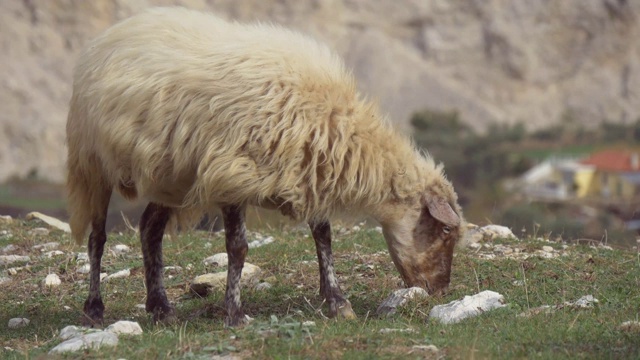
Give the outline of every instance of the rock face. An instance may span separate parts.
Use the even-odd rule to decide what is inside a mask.
[[[325,0],[309,1],[287,0],[101,0],[90,1],[72,0],[32,1],[0,1],[0,134],[0,182],[13,175],[24,176],[30,174],[54,180],[62,180],[64,161],[64,127],[71,90],[72,69],[79,52],[88,40],[115,22],[153,5],[178,5],[214,11],[224,17],[246,21],[259,20],[276,22],[308,33],[332,45],[353,69],[362,90],[380,101],[382,107],[401,128],[408,129],[407,120],[414,111],[427,107],[445,110],[458,108],[464,120],[481,129],[491,122],[525,121],[532,127],[555,122],[570,115],[584,125],[607,119],[618,121],[635,120],[640,114],[640,45],[637,40],[640,36],[640,2],[620,0],[571,0],[552,2],[521,0],[506,1],[450,0]]]

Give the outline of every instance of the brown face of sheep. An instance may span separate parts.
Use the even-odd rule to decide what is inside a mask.
[[[393,261],[407,286],[411,287],[415,286],[427,289],[430,294],[442,294],[446,292],[449,285],[453,253],[455,245],[459,238],[461,221],[460,217],[445,199],[436,196],[428,198],[424,198],[412,207],[398,207],[392,212],[396,213],[391,222],[383,224],[383,230]]]

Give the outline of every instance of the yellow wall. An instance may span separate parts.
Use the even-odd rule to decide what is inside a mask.
[[[592,190],[592,186],[594,179],[594,170],[589,169],[582,170],[576,171],[574,181],[577,186],[576,192],[575,193],[576,197],[580,198],[585,197],[591,194]]]

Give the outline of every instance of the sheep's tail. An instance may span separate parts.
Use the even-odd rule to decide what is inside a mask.
[[[67,181],[68,200],[69,224],[71,229],[72,237],[77,244],[82,244],[90,224],[95,223],[106,222],[107,211],[113,187],[109,185],[99,163],[95,157],[89,157],[85,159],[80,159],[81,155],[76,152],[69,150]]]

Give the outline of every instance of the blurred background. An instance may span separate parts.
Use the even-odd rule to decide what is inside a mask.
[[[635,244],[640,226],[640,48],[640,0],[574,0],[552,1],[508,0],[59,0],[0,0],[0,214],[19,216],[35,209],[65,220],[64,177],[65,152],[64,131],[74,62],[86,42],[114,23],[153,5],[177,5],[214,12],[227,19],[276,22],[307,33],[331,45],[353,70],[362,92],[377,100],[394,124],[443,163],[458,192],[468,221],[481,224],[497,223],[511,227],[515,233],[566,239],[594,239],[627,246]],[[136,222],[140,204],[131,205],[114,198],[109,224],[118,226],[121,210]],[[256,222],[282,224],[283,218],[255,212]]]

